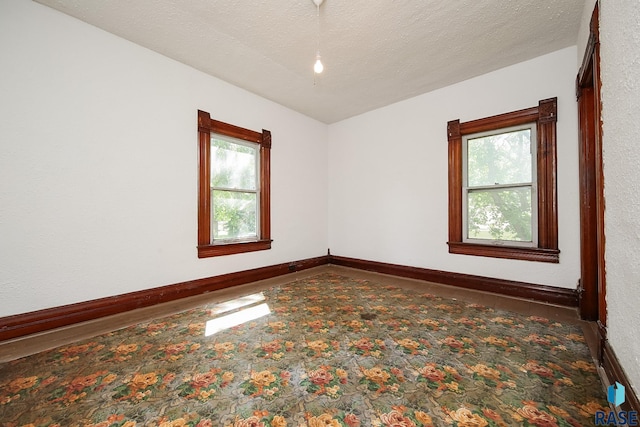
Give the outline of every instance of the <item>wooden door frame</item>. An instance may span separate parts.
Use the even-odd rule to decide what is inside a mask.
[[[604,214],[604,184],[602,154],[601,98],[599,24],[599,11],[596,3],[590,23],[590,33],[583,61],[576,80],[576,88],[579,116],[580,200],[581,268],[581,276],[579,288],[579,305],[581,317],[586,320],[598,321],[603,337],[606,337],[606,296]]]

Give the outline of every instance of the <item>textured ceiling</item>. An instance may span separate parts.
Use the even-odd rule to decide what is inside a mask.
[[[316,53],[318,22],[315,4],[310,0],[38,0],[37,1],[119,36],[326,123],[331,123],[519,62],[575,44],[585,0],[326,0],[320,9],[320,50],[326,70],[316,78],[312,69]]]

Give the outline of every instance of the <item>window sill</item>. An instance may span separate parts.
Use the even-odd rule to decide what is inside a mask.
[[[236,242],[232,243],[198,246],[198,258],[205,258],[233,254],[265,250],[271,249],[271,244],[272,240],[258,240],[256,241]]]
[[[559,256],[560,250],[556,249],[549,249],[490,245],[456,242],[448,242],[449,248],[449,253],[509,259],[523,260],[540,262],[559,263]]]

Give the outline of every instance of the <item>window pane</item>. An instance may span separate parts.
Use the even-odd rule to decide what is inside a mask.
[[[249,190],[256,190],[256,166],[259,153],[256,147],[235,143],[212,136],[211,141],[211,186],[219,188],[227,188]]]
[[[504,189],[476,190],[469,190],[467,199],[468,239],[475,239],[504,240],[510,241],[532,242],[532,220],[531,197],[532,188],[528,186]]]
[[[470,139],[467,140],[468,182],[468,187],[504,184],[514,184],[532,182],[531,130],[526,129]]]
[[[246,193],[231,191],[213,190],[211,197],[212,204],[211,213],[211,233],[214,240],[239,239],[257,237],[257,193]]]

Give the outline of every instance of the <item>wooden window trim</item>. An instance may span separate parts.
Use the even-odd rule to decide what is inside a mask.
[[[556,138],[557,108],[557,97],[539,101],[539,106],[461,123],[458,119],[447,122],[449,175],[448,180],[449,202],[449,253],[490,257],[555,263],[559,263],[557,205]],[[537,184],[538,206],[538,246],[533,248],[504,245],[492,245],[463,242],[462,181],[463,172],[462,139],[466,135],[530,123],[536,122],[537,136]]]
[[[210,114],[199,110],[198,115],[198,151],[199,165],[198,188],[198,257],[203,258],[271,249],[270,208],[270,162],[271,132],[263,129],[261,133],[211,119]],[[219,134],[252,142],[260,145],[260,233],[259,239],[248,241],[212,244],[210,225],[211,204],[210,195],[210,170],[211,162],[210,151],[211,133]]]

